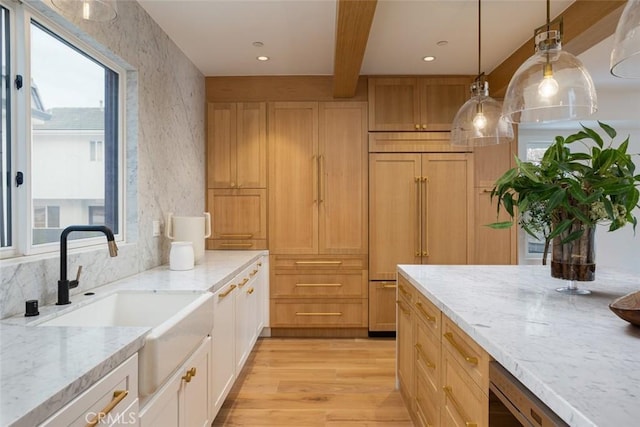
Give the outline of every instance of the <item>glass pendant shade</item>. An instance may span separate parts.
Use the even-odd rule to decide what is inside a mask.
[[[514,138],[513,125],[502,117],[502,106],[499,102],[488,96],[488,83],[476,81],[471,88],[473,95],[458,111],[453,121],[451,136],[451,145],[482,146],[511,142]]]
[[[614,46],[611,54],[610,67],[611,72],[614,76],[626,78],[640,78],[640,0],[629,0],[624,10],[618,23],[614,39]]]
[[[520,66],[509,83],[503,103],[503,114],[505,119],[513,123],[544,123],[567,120],[577,120],[585,118],[597,111],[597,98],[594,84],[590,75],[580,60],[568,52],[562,51],[558,35],[543,33],[545,40],[538,44],[537,52]]]
[[[52,0],[52,4],[71,18],[80,18],[91,21],[104,22],[110,21],[115,19],[117,15],[117,7],[116,0]]]

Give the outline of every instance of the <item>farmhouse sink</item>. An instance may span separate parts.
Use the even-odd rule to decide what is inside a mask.
[[[145,337],[145,343],[138,353],[139,363],[139,392],[141,397],[152,394],[189,355],[213,328],[213,294],[206,292],[191,292],[169,291],[165,292],[147,291],[119,291],[39,324],[38,326],[124,327],[150,327],[150,331]]]

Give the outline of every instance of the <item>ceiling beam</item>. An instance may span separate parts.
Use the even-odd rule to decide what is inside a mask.
[[[377,0],[337,0],[336,33],[336,39],[334,61],[334,75],[333,94],[335,98],[349,98],[354,96],[356,90],[361,67],[377,3]]]
[[[563,41],[563,49],[575,55],[579,55],[615,32],[617,23],[627,1],[607,1],[577,0],[559,15],[563,17],[564,28]],[[492,71],[487,78],[492,96],[496,98],[504,97],[509,82],[520,65],[534,54],[534,41],[532,37]]]

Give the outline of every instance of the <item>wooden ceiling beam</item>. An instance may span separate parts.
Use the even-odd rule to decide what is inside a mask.
[[[617,23],[627,1],[607,1],[577,0],[562,13],[564,27],[563,42],[563,49],[575,55],[579,55],[615,32]],[[509,82],[519,66],[534,54],[534,41],[533,37],[495,68],[488,76],[487,80],[493,97],[498,98],[504,97]]]
[[[357,86],[361,67],[377,3],[377,0],[337,0],[336,33],[336,39],[334,61],[334,73],[333,94],[335,98],[349,98],[354,96]]]

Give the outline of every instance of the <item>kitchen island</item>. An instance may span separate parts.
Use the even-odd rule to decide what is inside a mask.
[[[640,279],[626,273],[598,270],[595,281],[578,284],[593,291],[589,296],[566,295],[554,291],[564,283],[550,277],[549,266],[454,266],[400,265],[397,272],[449,319],[570,426],[637,426],[640,419],[640,329],[618,318],[607,306],[615,298],[640,289]],[[403,346],[400,332],[398,347]]]

